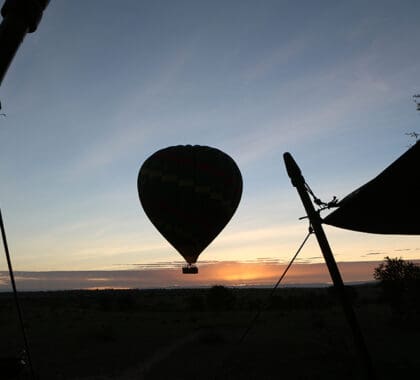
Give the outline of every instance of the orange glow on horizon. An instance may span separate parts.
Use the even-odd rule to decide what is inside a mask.
[[[128,290],[133,289],[129,287],[125,287],[119,286],[121,287],[109,286],[98,286],[96,287],[87,287],[82,289],[85,290],[93,291],[108,290]]]
[[[195,281],[200,283],[204,282],[211,283],[220,282],[229,285],[237,285],[238,283],[252,285],[267,285],[274,284],[284,272],[286,265],[282,264],[252,263],[229,262],[227,263],[207,264],[200,267],[198,276]],[[294,264],[289,270],[283,280],[283,284],[325,283],[332,283],[325,263],[318,263],[316,264]],[[341,263],[339,264],[344,282],[373,281],[372,275],[374,267],[379,264],[376,262],[356,262],[352,263]]]
[[[198,274],[190,275],[182,274],[181,267],[133,270],[103,271],[93,271],[19,272],[18,280],[20,290],[53,290],[76,289],[96,290],[113,289],[133,289],[183,287],[206,287],[215,285],[234,286],[274,286],[286,268],[286,264],[270,263],[217,262],[200,264]],[[331,279],[324,263],[314,264],[293,264],[280,285],[331,284]],[[371,261],[369,262],[346,262],[338,263],[344,283],[373,281],[373,269],[378,266],[381,261]],[[0,291],[10,291],[10,285],[7,279],[7,272],[0,272]]]
[[[222,280],[228,283],[249,283],[254,284],[269,283],[279,276],[285,266],[277,264],[261,264],[247,263],[229,262],[227,263],[221,263],[203,266],[202,271],[201,270],[203,277],[218,281]]]

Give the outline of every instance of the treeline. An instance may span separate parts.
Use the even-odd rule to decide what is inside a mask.
[[[286,310],[309,309],[314,310],[334,307],[338,302],[333,288],[280,288],[270,297],[271,289],[251,288],[230,288],[223,286],[217,285],[210,288],[190,289],[159,289],[141,290],[137,289],[125,290],[78,290],[70,291],[26,292],[20,294],[21,301],[25,308],[32,310],[42,309],[54,312],[68,309],[93,310],[115,312],[166,312],[189,311],[194,312],[217,311],[230,311],[234,310],[253,311],[261,308],[269,310]],[[349,295],[354,303],[374,303],[381,302],[381,297],[377,284],[368,286],[348,287]],[[0,312],[14,308],[12,293],[1,293],[0,298]]]

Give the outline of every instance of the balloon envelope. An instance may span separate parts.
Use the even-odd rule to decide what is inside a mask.
[[[158,151],[151,156],[143,163],[138,176],[138,189],[140,201],[145,212],[153,224],[168,241],[184,258],[190,264],[195,263],[200,254],[215,238],[222,230],[232,217],[238,206],[242,192],[242,178],[238,167],[231,157],[219,150],[211,147],[186,145],[169,147]]]

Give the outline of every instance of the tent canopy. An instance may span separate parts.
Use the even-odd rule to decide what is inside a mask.
[[[376,177],[344,198],[337,204],[338,208],[323,219],[324,223],[338,227],[363,232],[383,234],[395,234],[420,235],[420,141],[419,141]]]

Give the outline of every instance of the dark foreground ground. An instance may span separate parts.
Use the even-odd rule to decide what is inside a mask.
[[[79,291],[22,293],[21,298],[35,370],[40,379],[236,379],[360,379],[364,377],[345,318],[332,289],[279,289],[242,344],[237,342],[253,318],[260,304],[264,303],[270,291],[265,289],[229,289],[218,287],[210,289]],[[409,309],[395,314],[381,297],[380,289],[375,286],[361,286],[350,289],[351,294],[379,379],[417,379],[420,372],[420,326],[417,313]],[[0,294],[0,359],[17,354],[23,347],[11,294]],[[25,371],[17,378],[30,379]],[[5,379],[5,372],[0,367],[0,378]]]

